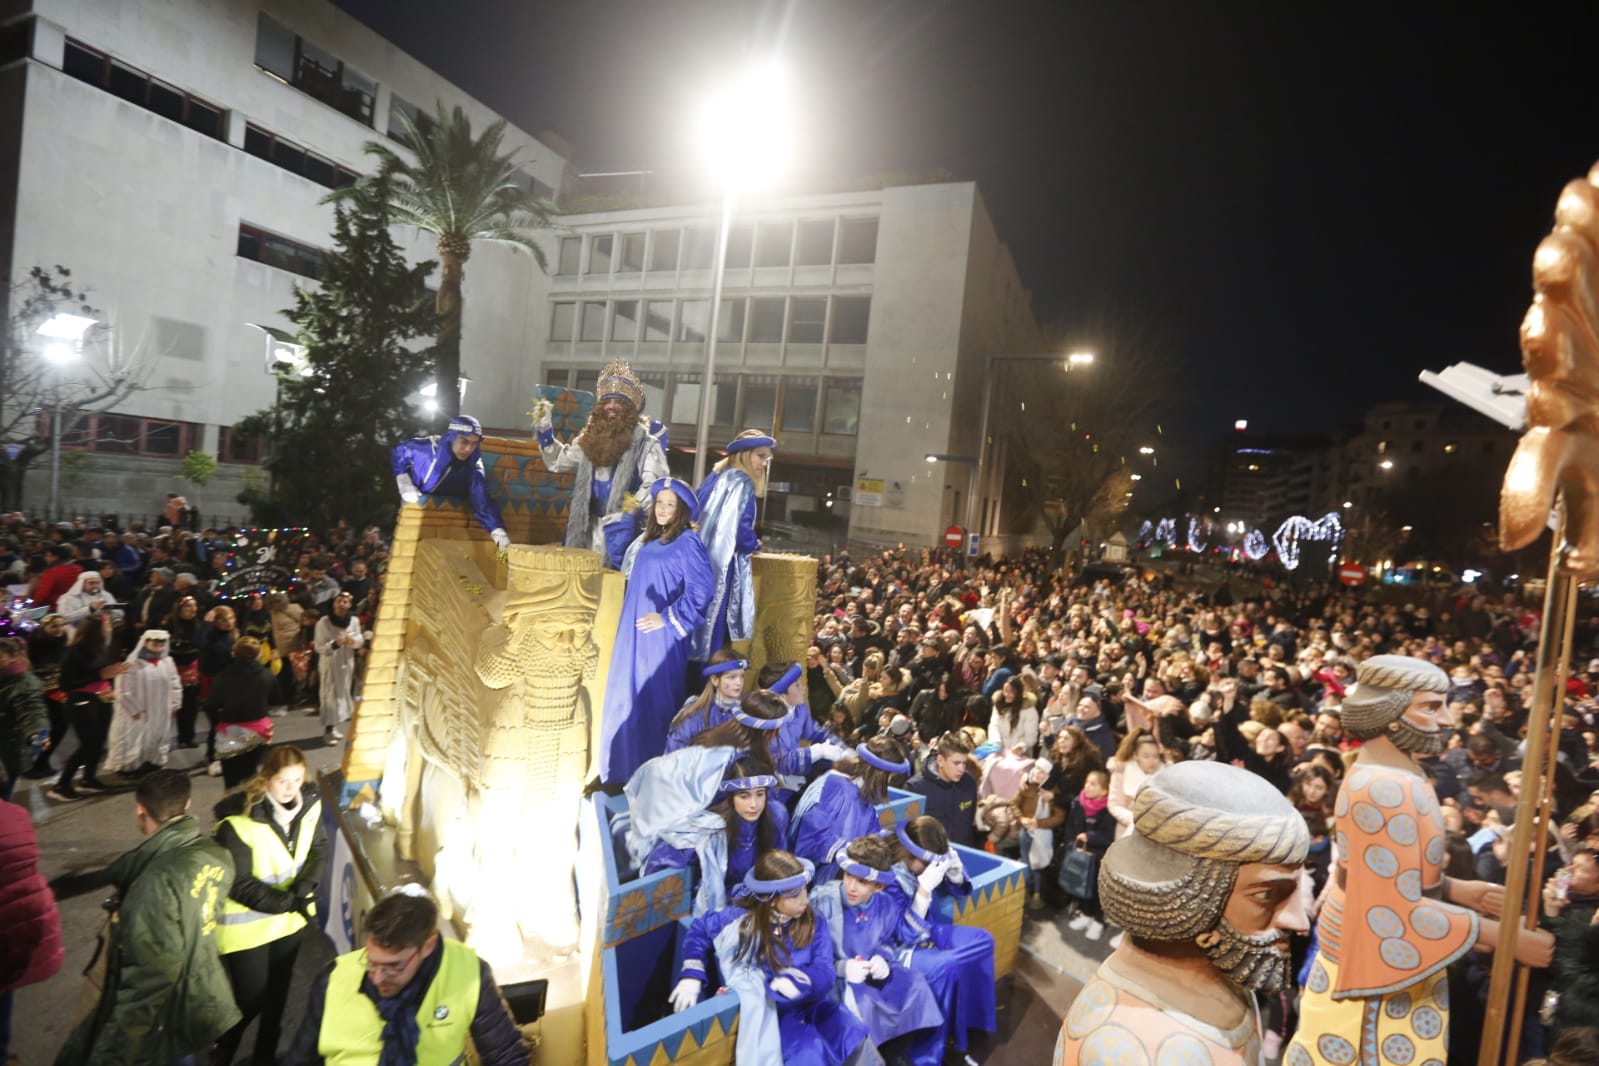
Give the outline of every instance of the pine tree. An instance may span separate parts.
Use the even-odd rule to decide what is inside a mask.
[[[390,524],[398,504],[388,457],[394,443],[419,432],[425,419],[413,402],[418,391],[434,374],[432,349],[419,350],[409,342],[432,335],[438,321],[425,283],[437,262],[408,265],[391,235],[387,192],[380,180],[351,187],[335,209],[334,248],[323,260],[318,289],[298,288],[294,308],[282,312],[296,326],[296,342],[305,346],[304,368],[281,371],[277,403],[238,424],[236,431],[265,439],[268,485],[247,488],[239,500],[251,507],[255,521],[265,525],[304,524],[324,530],[342,518],[358,528],[367,523]]]

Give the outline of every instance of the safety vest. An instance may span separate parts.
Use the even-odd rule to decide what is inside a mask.
[[[443,954],[438,969],[417,1010],[419,1039],[414,1060],[420,1066],[458,1066],[465,1063],[471,1024],[477,1010],[481,980],[480,965],[475,951],[461,943],[441,938],[438,945]],[[371,998],[360,990],[368,958],[364,948],[338,957],[329,977],[317,1049],[327,1066],[377,1066],[381,1053],[384,1022]]]
[[[275,826],[243,814],[224,819],[251,852],[250,875],[268,885],[281,888],[291,883],[306,863],[320,816],[321,800],[310,800],[299,822],[300,829],[294,852],[290,853]],[[293,911],[275,914],[254,910],[229,897],[224,904],[215,935],[218,952],[224,955],[259,947],[295,933],[306,925],[305,918]]]

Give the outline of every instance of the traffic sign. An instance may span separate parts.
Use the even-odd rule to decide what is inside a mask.
[[[944,542],[947,547],[955,549],[960,548],[963,543],[965,538],[964,531],[961,527],[952,525],[945,530],[944,538]]]
[[[967,546],[966,553],[968,557],[976,558],[979,554],[979,545],[980,535],[976,533],[972,533],[967,535]]]
[[[1338,572],[1338,579],[1342,584],[1353,587],[1361,585],[1367,577],[1365,569],[1357,563],[1345,563],[1340,566]]]

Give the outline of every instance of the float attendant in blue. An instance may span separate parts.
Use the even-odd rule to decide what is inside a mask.
[[[768,469],[775,451],[775,440],[758,430],[746,430],[727,445],[727,456],[715,465],[697,490],[704,508],[704,520],[700,528],[715,577],[713,597],[705,617],[695,631],[690,658],[696,664],[704,664],[712,653],[727,643],[749,640],[753,636],[755,609],[750,555],[761,549],[755,530],[756,500],[765,493]]]
[[[498,506],[488,495],[484,465],[480,456],[482,430],[477,418],[459,414],[450,421],[445,433],[437,437],[418,437],[401,442],[392,449],[390,465],[404,503],[418,504],[422,493],[458,498],[468,502],[475,518],[502,551],[511,545]]]
[[[699,515],[698,499],[686,483],[674,478],[659,478],[651,488],[652,501],[645,531],[628,548],[621,567],[628,582],[614,648],[602,716],[599,778],[609,784],[624,784],[640,765],[664,752],[669,725],[684,699],[685,672],[691,635],[702,620],[712,592],[713,575],[705,547],[690,525]]]

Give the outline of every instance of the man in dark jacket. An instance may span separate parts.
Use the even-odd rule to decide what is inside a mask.
[[[463,1060],[469,1037],[483,1066],[528,1066],[529,1056],[486,963],[464,944],[440,938],[437,906],[428,896],[400,890],[380,900],[364,918],[365,947],[335,959],[312,983],[307,1012],[285,1061],[293,1066],[320,1066],[332,1059],[377,1062],[452,1063]]]
[[[977,796],[977,782],[966,770],[972,748],[961,733],[952,731],[937,739],[933,746],[933,753],[924,764],[921,773],[909,779],[906,788],[925,797],[923,814],[934,818],[944,827],[950,843],[976,847],[975,815]]]
[[[1561,899],[1555,878],[1549,878],[1544,891],[1545,913],[1544,926],[1555,935],[1554,957],[1549,973],[1549,988],[1559,989],[1559,998],[1554,1010],[1550,1041],[1563,1029],[1581,1026],[1599,1026],[1599,923],[1599,854],[1588,848],[1580,848],[1575,853],[1569,868],[1570,878],[1565,898]]]
[[[10,800],[19,774],[49,747],[50,723],[40,682],[29,668],[25,644],[19,637],[0,638],[0,775],[0,800]]]
[[[86,1063],[167,1066],[205,1049],[241,1017],[212,937],[235,873],[226,849],[199,831],[198,822],[189,814],[190,780],[180,771],[165,769],[147,775],[136,789],[136,823],[146,841],[109,866],[105,875],[121,894],[105,933],[106,969],[100,998],[92,1014],[71,1033],[56,1060],[57,1066],[79,1066]]]

